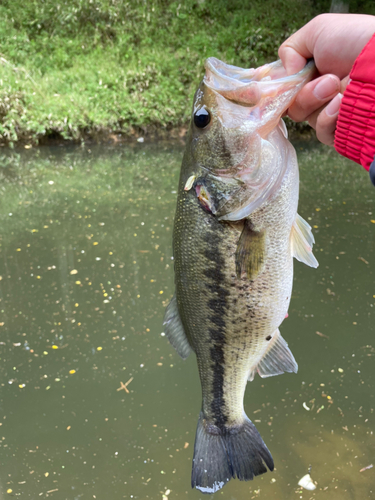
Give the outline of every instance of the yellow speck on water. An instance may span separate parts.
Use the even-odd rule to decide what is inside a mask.
[[[25,386],[25,384],[19,384],[19,388],[24,388]]]
[[[56,349],[54,350],[58,349],[58,346],[57,345],[52,345],[52,349]]]
[[[47,351],[43,351],[44,356],[45,355],[48,355],[48,352]]]
[[[317,229],[319,226],[318,225],[314,225],[313,228]]]
[[[163,294],[164,293],[161,289],[161,291],[159,291],[159,294]]]
[[[75,307],[79,307],[79,303],[75,303]]]
[[[140,295],[137,295],[137,298],[140,298]]]
[[[108,293],[104,292],[106,293],[103,293],[103,296],[106,297],[108,296]]]
[[[345,371],[341,368],[338,368],[338,372],[342,373]]]
[[[48,477],[49,476],[49,472],[47,472],[43,474],[45,475],[43,476]]]
[[[137,235],[137,233],[134,233],[134,237],[138,236]]]
[[[38,230],[36,229],[32,229],[31,232],[34,233],[38,232]]]
[[[109,255],[113,255],[113,254],[112,250],[110,253],[109,251]]]
[[[97,351],[101,351],[103,349],[100,345],[98,348],[97,346]]]
[[[91,224],[88,224],[88,227],[91,227]]]
[[[319,208],[314,209],[318,212],[322,209]]]
[[[69,371],[69,374],[73,374],[76,373],[76,370],[73,369]]]
[[[78,270],[74,269],[70,271],[70,275],[74,275],[78,273]]]
[[[330,400],[332,399],[331,396],[327,395],[327,399]]]
[[[21,248],[17,248],[16,251],[19,251],[17,252],[21,251]]]
[[[12,493],[13,490],[9,488],[8,490],[7,488],[7,492],[8,494]]]
[[[157,280],[151,279],[150,282],[152,283],[156,281]],[[375,296],[374,295],[374,297],[375,297]]]
[[[41,279],[41,276],[39,275],[35,277],[38,279]]]
[[[81,281],[77,280],[75,283],[75,284],[80,285],[81,283]]]
[[[371,223],[374,223],[375,225],[375,219],[374,221],[372,218]]]
[[[95,246],[98,245],[98,242],[93,242],[94,247]]]
[[[71,428],[70,424],[67,428],[67,430],[70,430]]]
[[[88,282],[88,285],[91,286],[92,284],[92,282]]]

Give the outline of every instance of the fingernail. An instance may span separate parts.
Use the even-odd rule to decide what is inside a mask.
[[[329,76],[326,76],[317,84],[313,91],[313,93],[318,99],[322,100],[326,99],[333,94],[339,90],[339,84],[337,80],[336,79]]]
[[[326,114],[328,117],[332,117],[338,114],[340,108],[342,97],[342,93],[338,93],[330,102],[325,109]]]

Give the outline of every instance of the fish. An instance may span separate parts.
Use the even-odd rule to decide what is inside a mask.
[[[232,477],[247,481],[274,468],[273,458],[255,426],[245,413],[243,400],[247,382],[253,380],[256,374],[265,377],[297,371],[298,365],[286,342],[280,334],[279,327],[287,315],[292,289],[294,258],[314,268],[319,265],[311,250],[314,242],[310,225],[297,214],[299,191],[299,174],[296,153],[288,139],[286,127],[282,117],[301,89],[314,76],[315,66],[312,60],[298,74],[287,76],[280,60],[254,69],[245,69],[229,65],[212,57],[205,61],[205,75],[194,96],[191,121],[181,168],[173,233],[175,293],[166,309],[164,318],[165,334],[179,355],[185,360],[193,350],[196,356],[202,391],[202,404],[197,426],[192,467],[191,485],[205,494],[219,491]]]

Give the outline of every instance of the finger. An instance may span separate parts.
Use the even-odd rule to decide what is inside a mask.
[[[278,53],[284,67],[286,69],[287,75],[292,75],[297,73],[302,70],[305,66],[308,58],[312,57],[312,53],[309,57],[304,57],[296,50],[292,47],[285,45],[286,41],[279,49]]]
[[[340,93],[335,96],[335,98],[318,114],[314,113],[309,119],[309,122],[312,127],[315,128],[318,140],[324,144],[333,146],[334,142],[334,136],[340,107],[342,98],[342,94]]]
[[[313,30],[312,26],[316,21],[312,20],[291,36],[279,47],[278,54],[288,75],[294,74],[300,71],[306,64],[308,59],[312,58],[314,54],[314,47],[315,39],[314,35],[317,30]]]
[[[334,75],[325,75],[310,82],[301,90],[292,106],[288,109],[288,114],[290,118],[297,122],[304,121],[313,113],[320,108],[326,103],[337,95],[340,90],[340,79]]]

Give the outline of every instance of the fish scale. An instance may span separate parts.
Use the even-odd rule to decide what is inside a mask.
[[[285,127],[279,125],[280,116],[312,72],[311,66],[293,78],[280,78],[280,64],[274,63],[257,72],[257,90],[251,89],[251,104],[241,102],[246,96],[246,83],[230,78],[232,67],[211,58],[206,64],[206,76],[195,96],[192,119],[181,169],[173,237],[173,248],[176,292],[165,314],[166,335],[183,359],[193,350],[196,355],[202,390],[202,407],[198,422],[192,470],[192,486],[205,493],[213,493],[223,487],[231,477],[247,480],[274,468],[272,456],[255,427],[244,412],[243,399],[247,383],[258,373],[262,377],[297,371],[297,363],[278,329],[287,314],[293,283],[293,256],[315,268],[317,263],[311,252],[313,238],[308,224],[297,215],[299,176],[295,152],[285,135]],[[220,87],[212,88],[212,73],[223,71],[214,81]],[[260,99],[257,111],[254,107],[254,96]],[[272,80],[272,68],[276,68],[277,80]],[[196,113],[201,115],[196,125],[194,119]],[[206,112],[210,120],[205,125]],[[232,74],[240,74],[239,67]]]

